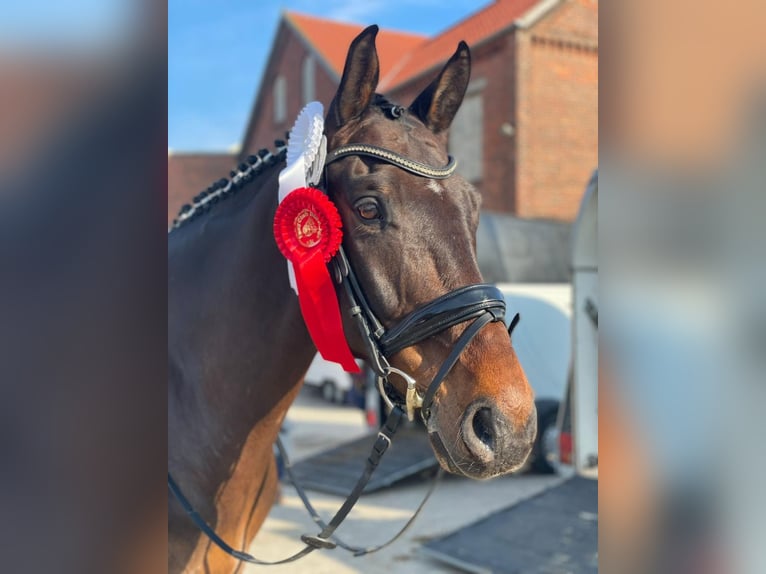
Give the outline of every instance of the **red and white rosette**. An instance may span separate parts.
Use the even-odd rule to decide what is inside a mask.
[[[334,284],[326,266],[339,249],[342,239],[342,221],[335,205],[321,190],[307,186],[306,180],[315,181],[317,163],[324,163],[324,139],[320,114],[319,130],[317,131],[316,112],[306,119],[311,103],[302,111],[291,133],[291,141],[296,134],[306,153],[289,156],[287,166],[280,175],[280,202],[274,217],[274,236],[280,251],[287,259],[291,285],[297,292],[304,321],[315,345],[324,359],[338,363],[348,372],[360,372],[359,368],[347,344]],[[310,125],[309,133],[295,128]]]

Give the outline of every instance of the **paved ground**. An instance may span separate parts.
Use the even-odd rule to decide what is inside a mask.
[[[423,555],[419,550],[421,542],[446,534],[552,486],[561,481],[561,477],[523,475],[505,477],[482,483],[447,475],[409,531],[390,547],[366,557],[356,558],[342,550],[318,551],[296,563],[269,568],[269,572],[328,574],[364,573],[403,574],[430,572],[459,572]],[[288,445],[294,461],[367,433],[362,411],[349,407],[336,407],[323,402],[312,388],[306,388],[288,414],[290,429]],[[420,502],[427,486],[426,482],[415,477],[399,485],[364,496],[337,533],[351,544],[370,545],[385,541],[403,525]],[[303,547],[298,538],[304,533],[316,534],[317,530],[292,488],[284,487],[282,504],[274,507],[266,523],[249,550],[255,556],[265,559],[280,559]],[[313,504],[328,520],[343,501],[341,497],[309,492]],[[249,574],[266,569],[252,566],[244,570]]]

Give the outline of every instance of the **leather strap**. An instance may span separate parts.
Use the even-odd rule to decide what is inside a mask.
[[[510,323],[507,330],[510,338],[511,337],[512,337],[514,329],[518,324],[520,320],[520,314],[516,313]]]
[[[380,341],[383,353],[389,356],[458,324],[471,320],[486,312],[491,313],[495,320],[503,320],[505,313],[505,302],[502,294],[497,287],[487,284],[476,284],[457,289],[438,298],[413,312],[402,320],[393,328],[384,334]]]
[[[359,547],[347,544],[334,534],[330,540],[336,545],[352,553],[356,556],[361,556],[378,551],[388,546],[401,537],[410,527],[429,499],[443,475],[443,470],[439,468],[436,475],[424,497],[412,516],[394,536],[384,543],[375,546],[365,547]],[[330,527],[319,515],[311,503],[303,487],[294,475],[286,450],[278,437],[277,446],[283,459],[285,470],[304,506],[316,524],[325,531]]]
[[[442,364],[439,370],[429,386],[424,396],[421,411],[421,416],[426,422],[430,416],[430,408],[436,393],[449,372],[457,361],[465,348],[478,333],[479,330],[488,323],[499,320],[490,312],[485,312],[474,321],[461,335],[448,356]]]
[[[379,463],[381,458],[391,444],[391,440],[397,429],[403,417],[403,410],[396,408],[389,415],[380,430],[371,452],[366,462],[364,471],[354,488],[335,515],[317,537],[321,539],[328,539],[346,517],[360,496],[369,479]]]
[[[398,539],[410,526],[430,496],[442,474],[441,470],[414,515],[395,536],[384,544],[367,548],[356,547],[344,543],[332,535],[345,519],[358,500],[383,456],[389,447],[403,417],[403,411],[396,406],[391,412],[379,432],[361,475],[351,492],[328,524],[324,522],[309,502],[304,490],[296,481],[281,441],[277,438],[277,445],[285,460],[285,467],[301,499],[314,520],[322,529],[318,535],[304,535],[300,537],[306,546],[298,552],[284,559],[276,561],[264,561],[245,552],[236,550],[224,541],[205,521],[193,507],[169,473],[168,478],[169,489],[198,528],[219,548],[233,557],[244,562],[260,565],[276,565],[292,562],[318,549],[332,549],[339,546],[359,556],[382,549]]]
[[[315,548],[307,545],[304,549],[289,557],[278,561],[267,561],[261,560],[245,552],[236,550],[224,541],[205,521],[193,507],[172,477],[168,472],[168,485],[171,492],[198,528],[217,546],[226,553],[235,558],[241,561],[253,564],[262,565],[271,565],[282,564],[292,562],[312,552]]]

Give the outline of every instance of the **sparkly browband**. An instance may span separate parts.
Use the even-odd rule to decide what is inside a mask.
[[[325,165],[344,157],[354,155],[362,155],[380,159],[416,175],[437,179],[445,179],[454,173],[457,164],[453,156],[448,156],[449,160],[445,167],[435,167],[409,159],[393,151],[376,146],[364,144],[352,144],[342,146],[328,153],[326,158]]]

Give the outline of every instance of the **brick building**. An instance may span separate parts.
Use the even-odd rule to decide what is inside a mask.
[[[406,106],[435,76],[463,39],[472,50],[472,79],[463,104],[450,132],[451,153],[458,158],[458,170],[483,193],[483,209],[522,217],[572,221],[576,216],[584,187],[597,163],[598,137],[598,0],[498,0],[432,38],[382,28],[376,38],[381,69],[378,91]],[[320,100],[327,108],[340,80],[348,46],[364,26],[335,22],[287,11],[282,15],[241,147],[240,159],[283,138],[298,112],[307,101]]]
[[[382,29],[377,42],[381,67],[379,91],[406,105],[430,82],[462,38],[472,47],[472,81],[460,112],[452,126],[450,146],[459,163],[459,171],[482,191],[485,210],[510,213],[526,218],[546,218],[570,221],[576,216],[584,186],[597,163],[598,135],[598,28],[597,1],[499,0],[431,39]],[[281,138],[302,106],[314,98],[328,105],[340,79],[348,45],[363,27],[287,12],[282,17],[242,147],[243,155],[271,145],[274,139]]]
[[[271,147],[275,139],[284,139],[285,132],[291,128],[297,114],[306,103],[315,100],[322,102],[326,110],[335,93],[341,78],[349,45],[365,26],[330,21],[291,12],[285,12],[280,22],[250,118],[242,148],[243,156],[264,147]],[[382,89],[386,77],[396,73],[396,67],[426,41],[428,37],[381,29],[375,39],[380,63],[380,83],[378,91]]]

